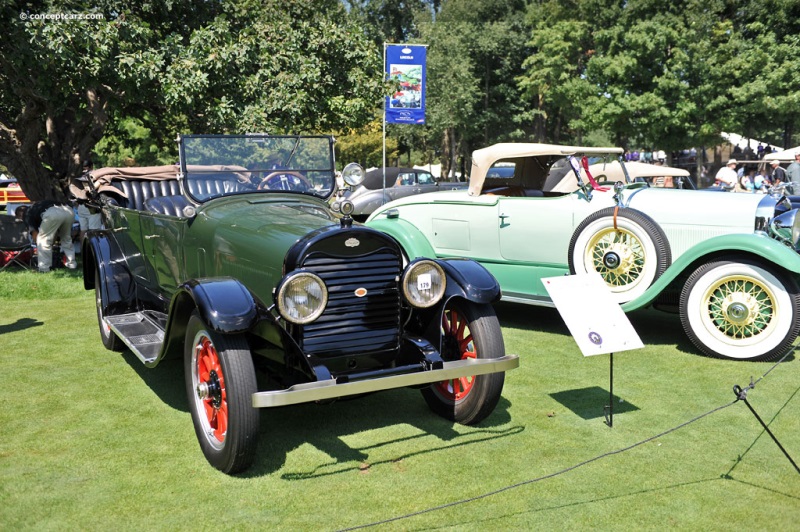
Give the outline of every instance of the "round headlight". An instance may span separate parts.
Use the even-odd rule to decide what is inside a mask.
[[[797,216],[798,210],[794,209],[774,217],[770,223],[770,228],[771,232],[777,239],[789,244],[796,249],[798,248],[798,241],[800,241],[800,216]]]
[[[446,282],[444,271],[436,262],[429,260],[420,260],[411,264],[405,272],[402,285],[405,298],[412,306],[423,308],[431,307],[440,301],[445,292]]]
[[[281,316],[288,321],[297,324],[307,324],[317,319],[325,309],[328,297],[327,289],[323,281],[314,273],[298,271],[290,274],[285,278],[278,291],[277,298],[278,309]]]
[[[342,179],[347,185],[356,186],[362,183],[365,177],[365,171],[358,163],[348,163],[342,172]]]

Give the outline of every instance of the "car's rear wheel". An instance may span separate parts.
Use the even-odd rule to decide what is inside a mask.
[[[505,350],[498,320],[491,305],[475,304],[461,299],[452,299],[448,303],[443,315],[442,322],[443,343],[442,356],[445,361],[459,360],[470,358],[496,358],[504,355]],[[421,391],[430,408],[440,416],[467,425],[479,423],[493,412],[501,396],[505,374],[501,372],[467,377],[437,382]]]
[[[186,329],[184,362],[186,390],[195,431],[201,448],[207,460],[216,468],[226,473],[240,472],[250,466],[254,459],[257,445],[259,416],[258,411],[252,406],[251,398],[257,389],[254,367],[250,351],[243,335],[225,335],[209,330],[195,311],[190,318]]]
[[[717,261],[700,266],[689,277],[682,290],[680,301],[680,316],[685,332],[698,349],[708,355],[721,358],[745,360],[771,360],[783,355],[789,350],[800,332],[800,290],[795,280],[771,267],[746,259],[736,260]]]
[[[574,233],[569,245],[568,262],[571,274],[597,272],[602,276],[610,290],[614,301],[621,304],[632,300],[643,294],[664,272],[671,263],[671,252],[667,238],[659,226],[645,214],[633,209],[612,207],[597,211],[581,222]]]
[[[124,350],[124,343],[120,340],[107,323],[103,311],[103,306],[101,288],[101,277],[98,269],[96,267],[95,272],[95,295],[97,318],[102,342],[105,348],[112,351],[120,352]]]

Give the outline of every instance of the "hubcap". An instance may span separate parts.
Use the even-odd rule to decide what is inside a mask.
[[[711,326],[726,337],[734,339],[746,339],[762,334],[775,323],[775,317],[777,310],[774,304],[774,297],[770,292],[767,286],[753,278],[740,276],[728,276],[708,288],[704,296],[705,306],[708,311],[708,317]]]
[[[609,228],[598,232],[590,241],[586,251],[585,264],[590,265],[599,273],[610,287],[629,289],[639,281],[644,270],[645,260],[645,250],[640,240],[629,230]]]

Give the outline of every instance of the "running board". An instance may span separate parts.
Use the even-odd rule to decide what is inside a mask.
[[[153,319],[141,312],[131,313],[105,317],[105,321],[112,330],[137,357],[145,364],[150,364],[156,360],[160,352],[164,338],[164,331]]]
[[[283,390],[259,392],[252,394],[252,403],[254,408],[274,407],[343,397],[396,388],[425,384],[464,377],[508,371],[519,367],[519,355],[506,355],[498,358],[480,359],[465,359],[443,363],[442,369],[422,370],[416,372],[338,384],[335,379],[298,384]]]

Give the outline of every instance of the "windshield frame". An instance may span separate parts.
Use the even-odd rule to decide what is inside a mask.
[[[180,177],[184,192],[191,200],[199,204],[221,197],[258,193],[298,194],[328,200],[336,191],[334,138],[329,135],[274,135],[262,134],[196,135],[178,136]],[[267,177],[279,178],[279,188],[271,187],[266,182]],[[205,186],[211,181],[218,185],[211,192]],[[252,163],[247,159],[257,159],[259,163]],[[202,150],[206,142],[209,150]],[[207,152],[219,152],[213,156]],[[248,150],[252,142],[252,153]]]

